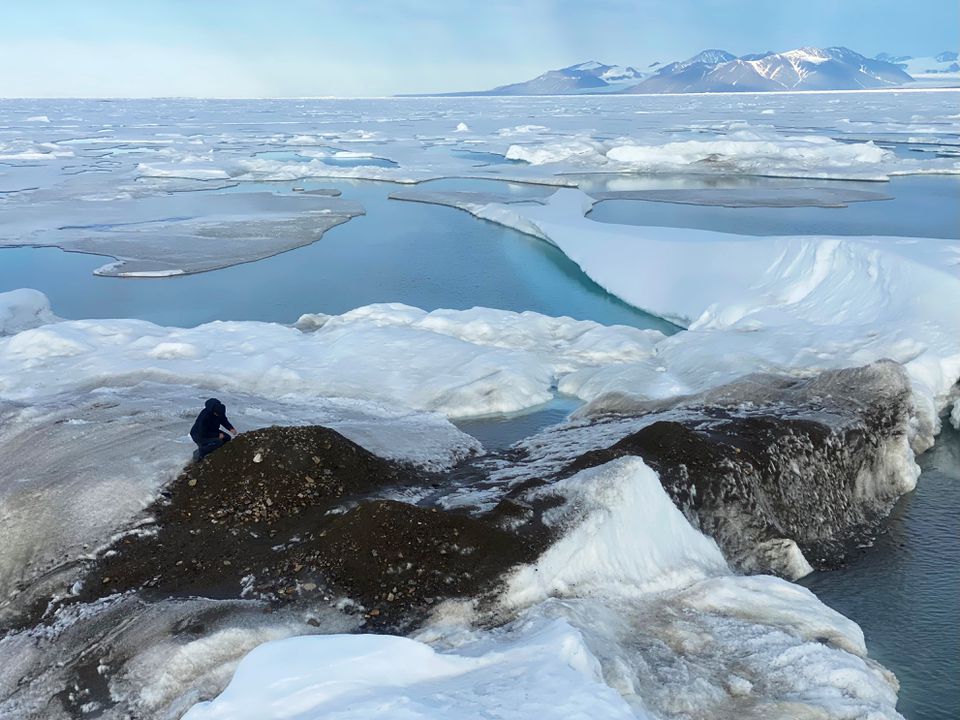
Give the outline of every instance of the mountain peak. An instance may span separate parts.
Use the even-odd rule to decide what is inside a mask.
[[[489,91],[453,94],[464,95],[568,95],[590,93],[679,93],[702,92],[760,92],[781,90],[851,90],[897,86],[913,81],[912,69],[888,61],[898,59],[888,55],[871,59],[841,45],[825,48],[807,46],[785,51],[737,56],[725,50],[714,48],[705,49],[687,60],[667,64],[653,63],[646,73],[629,66],[608,65],[594,59],[546,72],[529,81],[500,86]],[[954,60],[951,65],[935,72],[953,72],[957,64]],[[941,53],[947,61],[956,53]]]

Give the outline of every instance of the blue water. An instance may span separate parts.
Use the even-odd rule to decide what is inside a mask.
[[[893,178],[890,183],[819,181],[782,181],[761,178],[725,179],[720,187],[734,187],[799,185],[830,189],[840,188],[871,191],[891,195],[894,199],[852,203],[846,208],[735,208],[630,200],[608,200],[598,203],[589,214],[590,219],[600,222],[668,227],[684,227],[753,235],[877,235],[960,239],[960,176],[906,176]],[[703,179],[691,179],[690,188],[702,183]],[[646,189],[653,187],[647,182]]]
[[[857,622],[863,629],[871,657],[894,671],[902,684],[898,709],[910,720],[948,720],[960,718],[960,631],[957,624],[960,613],[960,433],[947,425],[933,448],[918,459],[922,472],[917,488],[901,498],[884,525],[884,532],[874,545],[841,569],[813,574],[800,581],[830,606]]]
[[[99,278],[90,274],[108,260],[98,257],[37,248],[0,249],[0,291],[21,287],[40,289],[50,297],[55,313],[66,318],[132,317],[185,328],[213,320],[256,320],[292,323],[305,312],[340,313],[369,303],[401,302],[429,310],[440,308],[464,309],[481,306],[517,311],[524,310],[675,332],[675,326],[630,307],[595,284],[569,259],[547,243],[494,224],[479,221],[456,209],[387,199],[397,185],[367,181],[305,181],[294,183],[251,183],[217,192],[235,192],[261,189],[291,193],[292,187],[341,189],[343,198],[360,201],[367,213],[329,231],[317,243],[260,261],[202,274],[158,279]],[[480,181],[462,181],[462,189],[488,188]],[[460,187],[456,181],[443,181],[435,186],[444,189]],[[488,183],[502,190],[508,183]],[[513,186],[516,192],[528,191],[524,186]]]

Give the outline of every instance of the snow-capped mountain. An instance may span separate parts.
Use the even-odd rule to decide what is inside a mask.
[[[885,55],[869,58],[845,47],[816,48],[807,47],[782,52],[754,53],[738,57],[723,49],[707,49],[685,60],[664,64],[653,62],[645,73],[631,66],[608,65],[592,61],[546,72],[528,81],[500,86],[486,91],[446,93],[450,95],[553,95],[603,93],[650,93],[751,92],[794,90],[848,90],[897,86],[914,81],[910,69],[915,59]],[[935,59],[943,67],[957,66],[956,53],[943,53]]]
[[[911,82],[912,78],[897,65],[881,60],[868,58],[845,47],[802,48],[779,53],[769,53],[738,58],[722,51],[707,51],[685,61],[666,66],[650,77],[631,88],[626,92],[641,93],[726,92],[736,91],[753,92],[780,90],[823,90],[871,88],[898,85]]]
[[[551,70],[529,81],[501,86],[478,94],[491,95],[543,95],[614,91],[636,84],[643,79],[644,74],[632,67],[606,65],[595,60],[555,70]]]
[[[960,79],[960,63],[957,52],[945,51],[931,57],[914,57],[906,55],[896,56],[886,53],[878,54],[875,59],[893,63],[918,80],[941,80]]]

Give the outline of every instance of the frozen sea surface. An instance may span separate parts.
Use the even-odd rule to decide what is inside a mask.
[[[771,363],[801,372],[893,355],[911,367],[919,398],[943,403],[954,360],[954,340],[940,331],[949,312],[923,299],[933,286],[952,303],[956,289],[941,266],[957,240],[958,93],[888,93],[795,96],[427,99],[335,101],[145,101],[141,102],[15,101],[0,104],[0,243],[106,251],[103,241],[123,244],[114,256],[146,262],[167,235],[177,240],[166,271],[229,267],[195,276],[125,279],[92,276],[109,258],[22,247],[0,250],[0,291],[27,286],[46,292],[57,315],[68,318],[138,318],[184,329],[219,318],[293,323],[304,312],[317,331],[238,323],[181,331],[119,321],[67,323],[17,335],[5,343],[18,425],[5,428],[26,446],[33,428],[49,427],[64,447],[82,441],[89,424],[57,424],[87,406],[103,426],[140,412],[136,402],[101,408],[87,391],[172,369],[181,383],[163,419],[165,443],[176,443],[177,406],[224,382],[224,375],[201,375],[210,347],[230,347],[238,372],[263,356],[272,364],[253,385],[314,382],[364,369],[351,356],[372,360],[351,392],[431,390],[430,375],[455,379],[483,362],[459,362],[449,348],[500,364],[509,355],[519,371],[505,384],[482,373],[471,414],[522,407],[526,414],[458,421],[458,426],[496,450],[563,417],[575,404],[557,390],[600,401],[604,390],[640,388],[659,398]],[[575,683],[588,708],[605,696],[613,717],[624,711],[679,716],[712,707],[714,717],[796,717],[799,703],[837,717],[895,717],[896,683],[866,652],[905,677],[900,706],[923,718],[951,712],[955,701],[943,683],[957,673],[947,600],[958,563],[931,564],[913,549],[954,530],[937,512],[924,510],[892,556],[880,544],[848,567],[853,581],[811,578],[840,610],[866,626],[867,646],[857,626],[788,582],[727,576],[721,556],[678,518],[645,467],[616,464],[564,489],[590,511],[536,566],[517,575],[511,588],[513,601],[552,587],[583,587],[589,591],[530,605],[514,628],[464,637],[463,619],[423,640],[443,655],[416,645],[395,646],[394,659],[423,655],[443,673],[476,660],[492,669],[453,687],[456,692],[479,688],[478,703],[502,708],[508,689],[496,686],[502,668],[528,677],[533,702],[552,702],[557,684]],[[630,350],[617,332],[601,332],[571,355],[566,325],[547,318],[496,318],[488,311],[422,316],[411,308],[368,307],[373,302],[402,302],[425,309],[489,307],[676,331],[603,290],[558,248],[529,235],[448,208],[387,199],[395,190],[484,193],[538,221],[557,222],[566,209],[541,206],[557,186],[576,186],[604,201],[557,233],[558,243],[615,294],[639,304],[651,297],[671,318],[704,313],[700,329]],[[665,263],[660,278],[597,257],[589,238],[617,232],[624,244],[649,225],[685,229],[717,266],[756,282],[756,256],[771,252],[756,236],[825,234],[827,242],[793,242],[797,262],[767,263],[763,290],[792,310],[758,304],[755,285],[727,281],[717,307],[704,305],[725,281],[682,284],[683,267]],[[311,408],[307,403],[296,417],[344,423],[360,435],[400,446],[420,418],[432,418],[433,462],[443,465],[473,445],[442,416]],[[384,338],[409,348],[411,333],[430,332],[434,350],[402,367],[377,366]],[[673,577],[686,568],[697,580],[662,597],[615,602],[612,591]],[[320,237],[291,207],[363,208]],[[948,442],[921,459],[925,472],[944,475],[943,498],[955,496],[955,475],[936,459]],[[879,592],[917,571],[929,605],[898,591]],[[294,411],[287,398],[259,398],[255,411],[271,419]],[[297,362],[332,358],[323,338],[337,340],[344,373]],[[760,251],[726,256],[699,229],[732,233],[723,242]],[[901,632],[915,623],[929,659],[920,664]],[[284,253],[248,264],[251,238]],[[502,390],[528,394],[524,402],[500,406],[488,400]],[[202,240],[211,237],[237,244],[231,257]],[[144,497],[163,484],[160,471],[141,482]],[[776,350],[787,326],[799,346]],[[70,397],[52,397],[56,385],[74,382]],[[377,435],[380,414],[390,420],[390,438]],[[864,280],[877,270],[888,280],[874,288]],[[434,405],[453,418],[457,409],[443,398]],[[33,322],[20,311],[3,323]],[[908,505],[927,493],[924,477]],[[441,677],[436,688],[443,697],[451,689]],[[364,306],[359,315],[328,318]],[[151,447],[153,460],[171,453]]]

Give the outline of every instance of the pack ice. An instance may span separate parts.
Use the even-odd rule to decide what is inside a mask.
[[[960,173],[950,91],[909,94],[890,92],[839,95],[818,100],[819,128],[809,127],[809,96],[766,94],[744,97],[705,96],[696,99],[604,97],[604,123],[597,127],[595,100],[583,98],[374,99],[349,103],[277,101],[259,121],[236,122],[250,107],[242,102],[177,101],[178,116],[191,116],[189,127],[171,118],[164,100],[126,104],[119,122],[117,108],[79,100],[44,104],[42,116],[26,101],[0,107],[0,123],[7,129],[0,143],[0,245],[52,246],[114,258],[98,274],[146,278],[204,271],[259,259],[314,242],[332,228],[364,212],[355,202],[277,185],[333,178],[379,180],[409,184],[448,177],[514,180],[553,186],[576,186],[584,174],[616,182],[630,173],[679,173],[712,176],[733,174],[801,178],[885,180],[897,175]],[[517,122],[534,115],[540,122]]]

